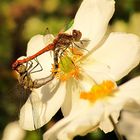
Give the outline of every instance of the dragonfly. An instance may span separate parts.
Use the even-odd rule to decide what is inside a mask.
[[[87,40],[81,40],[82,34],[79,30],[72,30],[72,34],[64,33],[59,33],[53,41],[53,42],[49,44],[45,47],[36,53],[29,57],[18,60],[15,61],[12,65],[12,69],[17,71],[20,74],[19,83],[25,87],[23,88],[38,88],[52,80],[53,80],[57,72],[58,67],[59,63],[59,58],[61,58],[66,50],[70,47],[77,46],[75,47],[82,48],[74,42],[80,42],[82,45],[84,41],[87,42],[89,41]],[[55,70],[53,73],[46,77],[32,81],[30,74],[34,72],[31,71],[38,65],[40,65],[41,66],[37,60],[37,57],[42,54],[48,51],[52,51],[51,50],[53,51],[54,71]],[[27,65],[29,61],[33,60],[34,59],[37,63],[37,65],[36,66],[32,68],[32,64],[30,65],[28,69],[27,70]],[[26,63],[26,66],[23,64]],[[42,66],[41,69],[42,71]]]
[[[61,49],[62,53],[76,41],[78,41],[76,42],[80,41],[82,34],[79,30],[73,30],[72,33],[72,35],[67,33],[59,33],[53,41],[53,42],[49,44],[45,47],[33,55],[26,58],[20,60],[16,60],[12,65],[12,69],[15,70],[16,70],[18,66],[31,60],[48,51],[53,50],[55,52],[59,52]]]

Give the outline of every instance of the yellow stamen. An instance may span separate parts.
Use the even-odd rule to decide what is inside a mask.
[[[65,57],[61,58],[60,64],[59,62],[59,66],[57,70],[54,68],[54,65],[52,65],[52,69],[51,72],[54,73],[52,72],[57,72],[56,74],[56,78],[60,79],[61,81],[65,81],[71,78],[72,77],[76,79],[80,78],[79,77],[79,73],[80,71],[78,66],[76,66],[75,61],[66,55],[67,56],[63,56]]]
[[[69,48],[69,51],[66,51],[68,52],[62,55],[64,56],[60,58],[60,60],[59,65],[57,71],[54,67],[54,65],[52,65],[52,69],[51,71],[52,73],[56,73],[55,77],[61,80],[61,81],[65,81],[71,78],[73,78],[78,79],[79,77],[80,69],[76,64],[76,62],[80,59],[83,54],[81,50],[74,47]]]
[[[60,79],[61,81],[65,81],[71,78],[72,77],[76,79],[80,78],[79,77],[79,67],[74,66],[76,67],[73,69],[68,73],[59,73],[60,75]]]
[[[103,81],[102,83],[98,85],[94,85],[89,92],[81,92],[80,94],[80,98],[83,99],[91,101],[89,102],[94,102],[99,99],[101,99],[112,94],[114,89],[115,89],[116,86],[115,85],[112,81],[108,80],[107,81]]]

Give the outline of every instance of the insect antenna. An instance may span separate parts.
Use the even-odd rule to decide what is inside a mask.
[[[50,31],[48,27],[46,27],[43,34],[46,35],[46,34],[50,34]]]

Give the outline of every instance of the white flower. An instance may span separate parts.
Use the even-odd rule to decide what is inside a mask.
[[[132,103],[133,102],[137,102],[135,103],[140,104],[140,85],[139,87],[140,80],[140,76],[139,76],[122,85],[118,87],[116,87],[116,85],[113,81],[109,80],[97,85],[96,84],[92,86],[90,91],[84,91],[80,93],[79,101],[77,100],[78,104],[74,107],[78,109],[57,123],[44,134],[44,140],[56,140],[54,139],[61,140],[70,140],[74,138],[74,136],[79,135],[84,135],[99,128],[103,130],[105,133],[109,132],[113,130],[113,127],[109,119],[110,114],[111,115],[116,123],[117,123],[120,112],[123,107],[128,105]]]
[[[84,51],[79,49],[81,55],[78,55],[72,51],[67,54],[60,62],[59,66],[59,70],[57,76],[54,80],[38,89],[33,89],[32,93],[30,97],[22,108],[20,114],[20,123],[23,128],[30,130],[34,129],[34,122],[36,122],[35,126],[38,128],[42,126],[48,122],[57,111],[61,108],[64,116],[69,115],[70,121],[76,117],[78,122],[80,122],[79,115],[79,109],[83,113],[82,122],[84,117],[85,124],[90,122],[88,121],[95,116],[95,122],[93,118],[92,121],[96,124],[102,117],[100,116],[104,115],[104,110],[103,103],[97,103],[96,107],[101,106],[101,107],[98,113],[95,109],[89,109],[89,102],[82,99],[81,103],[80,94],[83,91],[90,91],[91,87],[96,84],[101,84],[103,80],[116,81],[120,79],[131,71],[134,67],[138,65],[140,58],[140,41],[138,37],[132,34],[120,33],[111,33],[104,42],[103,37],[106,31],[108,23],[113,14],[114,10],[114,0],[84,0],[81,5],[75,17],[73,27],[66,32],[71,32],[72,29],[80,30],[82,33],[82,39],[87,38],[90,42],[86,48],[89,52],[86,56],[82,55],[81,51]],[[29,41],[27,51],[27,57],[33,54],[42,48],[46,46],[49,42],[44,43],[44,39],[49,40],[47,39],[53,40],[53,37],[50,35],[45,36],[40,35],[36,35]],[[33,79],[37,79],[43,77],[45,77],[50,74],[52,59],[50,56],[49,52],[38,57],[39,61],[43,67],[43,71],[35,73],[32,76]],[[32,113],[32,109],[31,100],[35,109]],[[89,129],[89,125],[87,125],[87,129]],[[76,111],[78,114],[74,115]],[[87,114],[89,114],[88,119],[87,118]],[[93,113],[96,112],[97,116]],[[80,132],[84,132],[84,128],[83,130]],[[87,113],[87,108],[89,111]],[[112,100],[111,101],[115,100],[116,98]],[[121,94],[117,94],[118,96]]]

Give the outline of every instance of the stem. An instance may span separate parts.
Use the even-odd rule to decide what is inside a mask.
[[[114,131],[118,139],[119,140],[124,140],[123,136],[119,133],[118,129],[111,115],[110,114],[109,118],[114,128]]]

